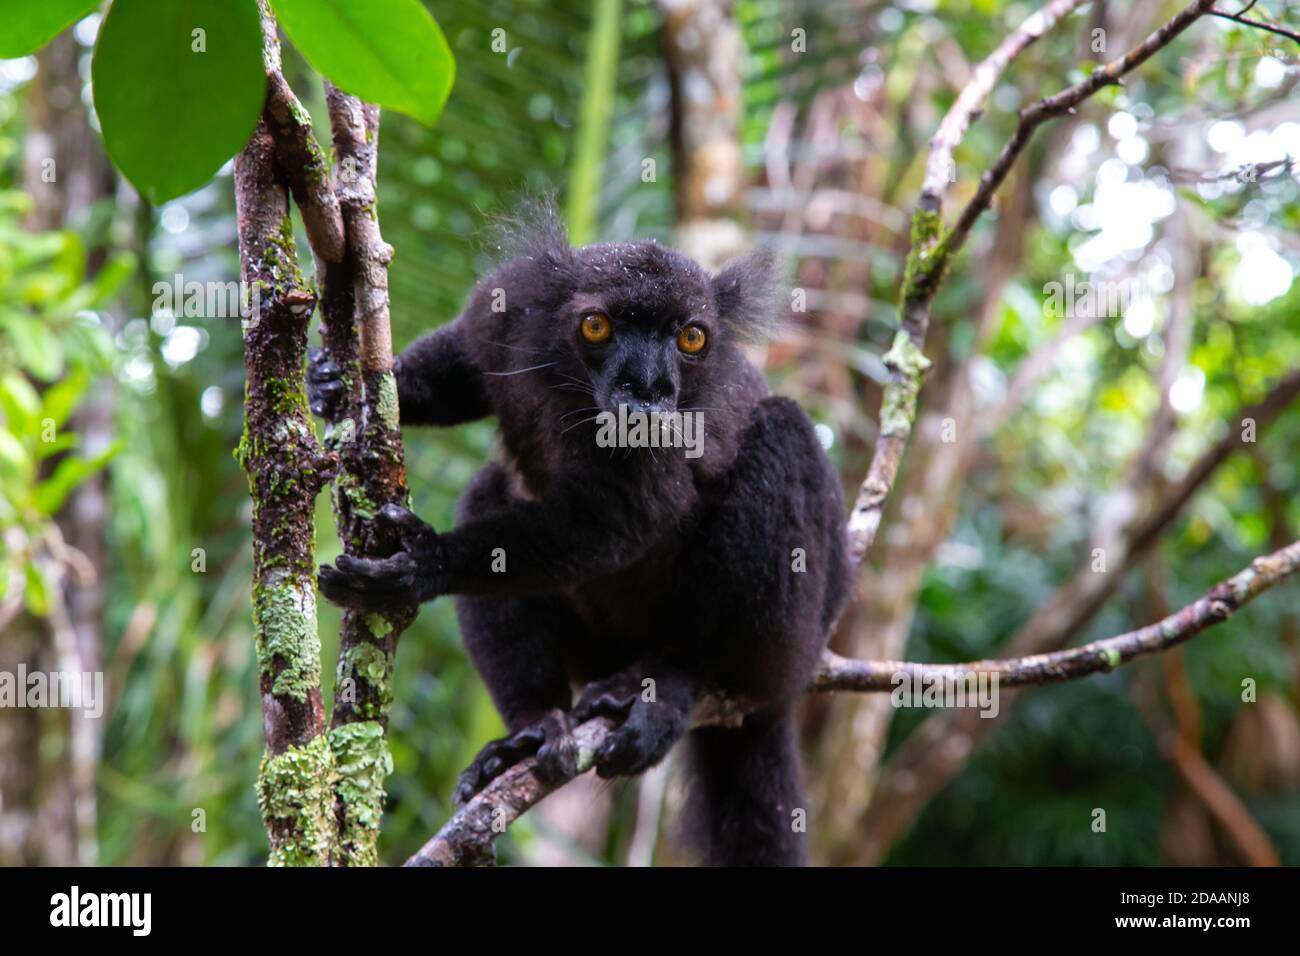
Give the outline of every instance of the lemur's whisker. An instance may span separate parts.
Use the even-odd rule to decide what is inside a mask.
[[[480,339],[483,343],[494,346],[507,349],[539,353],[545,354],[550,352],[550,349],[513,345],[488,339]]]
[[[557,371],[555,374],[565,379],[569,382],[582,386],[595,389],[590,381],[585,381],[576,377],[563,372]]]
[[[569,382],[562,382],[558,383],[552,383],[546,387],[558,390],[566,389],[578,391],[594,395],[595,391],[593,387]]]
[[[560,434],[563,435],[569,431],[581,425],[596,421],[600,416],[596,415],[585,419],[583,419],[565,428]]]
[[[520,369],[503,372],[486,371],[481,374],[502,377],[515,375],[546,368],[558,364],[558,361],[547,363]]]

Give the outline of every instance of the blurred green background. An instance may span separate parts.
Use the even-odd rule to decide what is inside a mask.
[[[75,656],[107,674],[109,710],[90,730],[57,711],[0,711],[0,863],[260,864],[267,849],[252,787],[263,745],[249,606],[248,487],[231,454],[241,432],[242,352],[237,323],[152,312],[155,281],[234,279],[238,270],[230,166],[194,195],[152,209],[110,171],[87,124],[91,16],[34,59],[0,61],[0,576],[0,670]],[[1300,153],[1296,43],[1221,20],[1204,20],[1134,76],[1039,135],[936,302],[927,413],[964,394],[959,429],[995,419],[952,492],[926,499],[927,457],[910,458],[864,580],[865,608],[849,615],[835,646],[850,652],[872,638],[854,632],[886,617],[913,661],[988,657],[1086,561],[1165,399],[1168,431],[1134,506],[1143,513],[1286,372],[1300,365],[1300,189],[1290,157]],[[1167,660],[1029,693],[906,828],[879,851],[864,850],[867,770],[847,757],[863,702],[809,701],[805,752],[819,861],[929,864],[1202,864],[1259,861],[1259,836],[1284,864],[1300,864],[1300,587],[1291,581]],[[902,4],[738,0],[742,227],[785,253],[788,282],[808,295],[763,357],[774,389],[797,398],[824,429],[850,495],[866,469],[910,215],[930,135],[971,69],[1032,7],[1000,0],[918,0]],[[593,5],[572,0],[491,0],[477,4],[429,3],[457,56],[457,84],[436,127],[385,114],[380,149],[380,225],[396,252],[390,278],[395,346],[453,318],[486,259],[481,229],[522,194],[569,189],[584,102]],[[1182,606],[1300,529],[1300,412],[1290,407],[1210,478],[1075,636],[1076,641],[1115,634]],[[455,775],[501,725],[461,649],[450,601],[427,605],[400,643],[390,735],[394,761],[380,853],[399,863],[447,819]],[[595,237],[673,239],[680,224],[663,12],[654,2],[625,1],[607,141],[598,174]],[[1096,59],[1094,28],[1115,56],[1179,6],[1092,3],[1024,55],[1001,82],[958,154],[953,193],[959,203],[1011,133],[1017,108],[1080,78]],[[674,860],[657,807],[674,796],[624,782],[583,792],[579,825],[530,813],[501,842],[503,862]],[[437,527],[450,526],[457,493],[493,451],[492,423],[405,434],[415,510]],[[1070,321],[1043,309],[1048,282],[1138,278],[1150,291],[1121,314],[1082,324],[1005,415],[994,416],[1022,365]],[[320,80],[291,52],[285,70],[327,141]],[[899,502],[915,495],[950,512],[931,539]],[[45,418],[80,440],[68,466],[37,439]],[[884,738],[888,760],[926,715],[900,710]],[[43,184],[39,159],[80,141],[76,165]],[[326,497],[317,508],[319,560],[338,554]],[[339,618],[321,606],[328,696]],[[1197,760],[1168,746],[1170,727],[1194,742]],[[885,574],[914,565],[914,583],[889,586]],[[1206,796],[1206,778],[1228,789],[1227,803]],[[1108,810],[1106,834],[1090,827],[1096,807]],[[508,52],[490,50],[495,28],[506,30]],[[1244,678],[1258,683],[1257,701],[1241,702]],[[1263,162],[1257,182],[1230,174]]]

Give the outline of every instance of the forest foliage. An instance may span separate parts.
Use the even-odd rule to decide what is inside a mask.
[[[254,0],[245,0],[205,39],[216,56],[199,111],[166,99],[186,92],[142,77],[165,31],[191,31],[142,0],[40,4],[55,21],[26,17],[37,5],[1,1],[0,78],[0,607],[20,598],[26,620],[43,622],[61,575],[55,519],[72,491],[89,480],[106,483],[103,659],[110,695],[97,774],[99,863],[260,863],[267,849],[253,787],[263,742],[251,619],[248,486],[231,453],[240,439],[244,371],[239,323],[157,308],[157,283],[238,276],[230,158],[243,144],[262,104],[260,40]],[[998,406],[1022,362],[1058,335],[1071,316],[1044,306],[1063,276],[1134,275],[1155,292],[1070,338],[1043,379],[984,442],[947,536],[923,570],[905,648],[906,660],[959,661],[991,657],[1078,566],[1158,409],[1175,273],[1191,307],[1186,362],[1173,383],[1178,424],[1158,464],[1170,483],[1300,360],[1300,202],[1297,44],[1223,20],[1204,20],[1123,86],[1108,88],[1031,146],[1009,191],[1021,197],[1020,230],[996,231],[1017,200],[1006,196],[955,264],[935,304],[930,355],[939,368],[967,363],[981,415]],[[851,491],[866,469],[914,202],[929,138],[967,70],[1025,16],[1024,4],[971,0],[900,4],[739,0],[734,7],[746,48],[742,131],[751,234],[785,251],[789,285],[817,292],[765,353],[773,389],[798,399],[830,438],[830,454]],[[287,37],[285,72],[327,142],[320,74],[384,106],[378,214],[395,255],[390,274],[395,347],[452,318],[488,259],[482,226],[526,193],[571,189],[589,106],[592,5],[574,0],[428,4],[434,15],[393,24],[415,4],[272,2]],[[885,858],[896,863],[1142,864],[1237,861],[1230,843],[1194,800],[1165,751],[1149,700],[1166,664],[1159,662],[1030,693]],[[1206,759],[1228,780],[1288,865],[1300,861],[1300,594],[1293,581],[1179,652]],[[1183,605],[1300,529],[1300,411],[1292,407],[1214,474],[1078,639],[1116,634]],[[403,860],[449,817],[455,776],[501,724],[461,648],[450,601],[427,604],[399,644],[389,738],[393,758],[380,858]],[[595,238],[673,237],[672,150],[657,6],[625,2],[590,213]],[[26,167],[36,46],[69,25],[108,154],[128,180],[64,228],[32,232]],[[1094,65],[1087,8],[1016,62],[958,152],[953,191],[967,197],[1014,127],[1017,108],[1083,77]],[[494,448],[490,423],[404,435],[414,510],[439,529],[452,525],[457,495]],[[625,862],[639,812],[636,786],[617,783],[600,840],[565,847],[574,859]],[[842,729],[821,700],[809,702],[805,744],[810,791],[826,806]],[[555,836],[528,815],[502,841],[503,860],[528,860]],[[824,190],[818,201],[787,209],[773,175],[782,164]],[[980,296],[999,245],[1014,244],[1011,273],[983,323]],[[1177,6],[1115,14],[1115,52]],[[361,9],[387,45],[357,56],[357,21],[318,10]],[[85,437],[66,425],[109,393],[110,427]],[[318,560],[337,555],[327,495],[317,501]],[[893,753],[927,715],[894,713],[886,753]],[[336,659],[339,612],[321,604],[323,660]],[[1105,839],[1085,825],[1096,806],[1113,808]],[[791,54],[791,28],[806,30],[807,52]],[[1241,703],[1245,679],[1258,684],[1257,701]],[[56,445],[40,441],[49,421],[61,434]]]

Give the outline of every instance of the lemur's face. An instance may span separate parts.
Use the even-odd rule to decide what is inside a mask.
[[[709,357],[721,332],[715,311],[713,291],[708,276],[688,258],[651,244],[592,246],[579,251],[583,280],[561,317],[574,354],[591,379],[596,404],[604,411],[617,413],[620,404],[645,413],[668,413],[681,409],[691,394],[693,381],[706,372]]]

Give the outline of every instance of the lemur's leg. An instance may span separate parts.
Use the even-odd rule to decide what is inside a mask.
[[[849,580],[841,489],[806,416],[792,401],[772,397],[759,403],[741,442],[742,452],[731,473],[728,494],[701,525],[694,545],[686,550],[675,593],[696,596],[686,613],[693,624],[679,654],[691,656],[687,668],[705,682],[767,703],[760,711],[747,715],[739,728],[707,726],[688,735],[688,824],[708,863],[732,865],[799,865],[807,860],[806,812],[793,709],[813,673],[830,625],[845,597]]]
[[[804,795],[793,711],[789,707],[749,714],[740,727],[703,727],[689,732],[687,758],[689,780],[685,822],[688,840],[709,865],[797,866],[807,863],[807,804]]]
[[[787,398],[768,398],[759,403],[744,434],[725,498],[703,519],[690,546],[685,548],[673,591],[689,603],[682,616],[691,623],[680,650],[690,671],[725,689],[763,701],[791,701],[801,696],[812,676],[827,637],[827,628],[845,598],[849,579],[841,488],[805,414]]]
[[[570,683],[563,665],[563,642],[582,626],[559,595],[541,595],[526,597],[494,596],[461,596],[455,602],[465,647],[511,734],[487,744],[463,774],[457,786],[456,800],[463,803],[509,766],[535,753],[542,775],[552,774],[558,779],[571,770],[574,757],[566,713],[571,703]],[[469,521],[509,506],[508,479],[500,465],[490,464],[477,475],[465,492],[459,510],[459,521]]]

